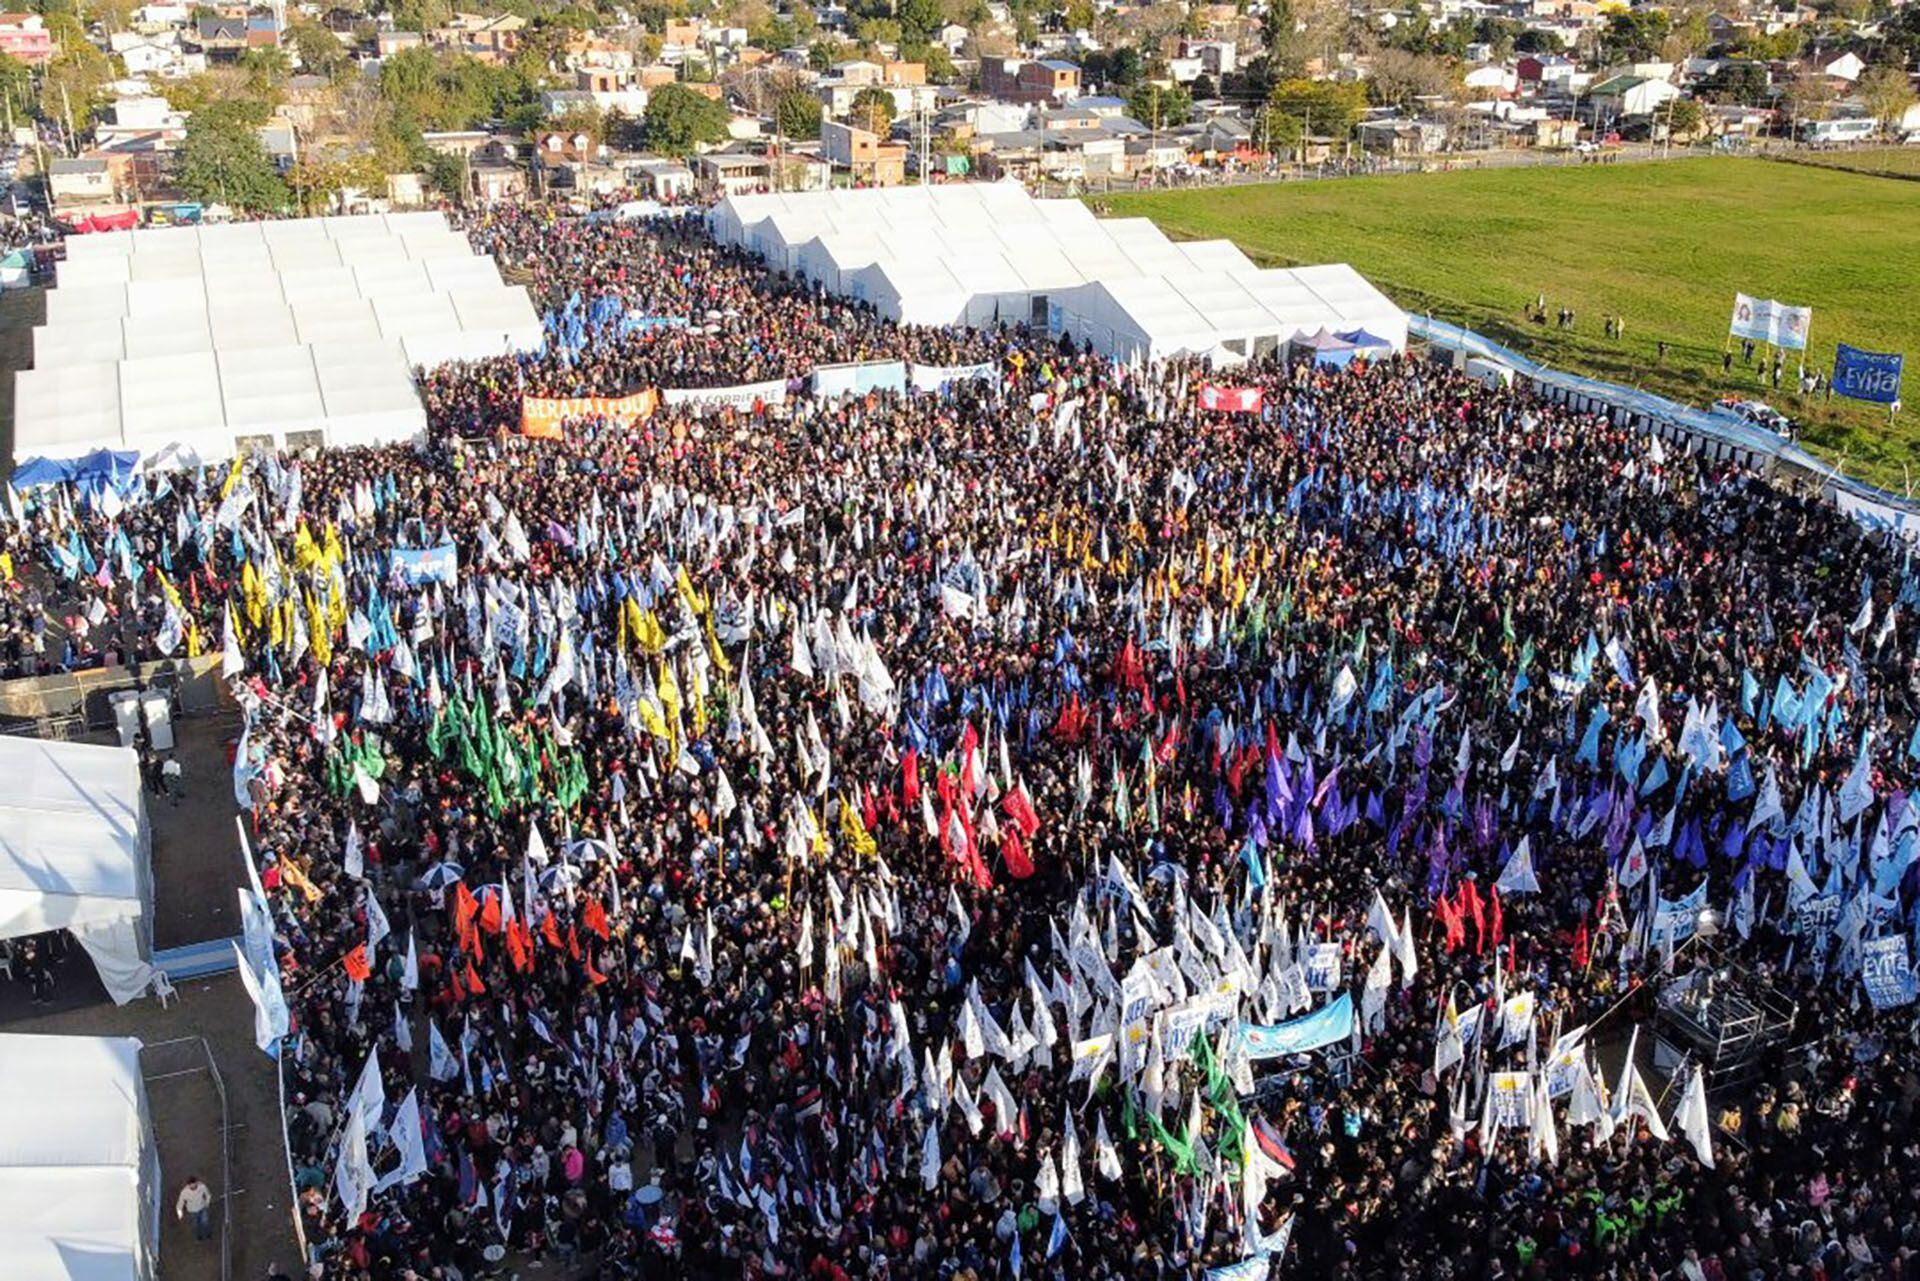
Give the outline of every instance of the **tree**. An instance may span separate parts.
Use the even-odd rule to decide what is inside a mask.
[[[1883,63],[1869,68],[1860,78],[1856,87],[1856,94],[1869,111],[1888,133],[1894,133],[1904,115],[1916,102],[1915,94],[1904,70],[1897,66]]]
[[[944,24],[944,15],[939,0],[899,0],[896,10],[896,15],[904,40],[924,43],[932,39]]]
[[[1166,87],[1151,83],[1139,85],[1128,97],[1128,112],[1133,118],[1155,130],[1167,129],[1187,123],[1191,116],[1192,102],[1187,90],[1177,85]]]
[[[894,118],[895,102],[891,94],[883,89],[871,86],[861,89],[854,97],[849,108],[848,120],[854,127],[866,130],[883,138],[889,135]]]
[[[1667,123],[1670,137],[1677,139],[1688,139],[1700,137],[1706,132],[1707,124],[1706,113],[1698,101],[1688,97],[1679,97],[1668,103],[1669,114]]]
[[[291,24],[288,34],[301,66],[310,73],[332,77],[347,64],[348,60],[344,47],[334,33],[316,22],[302,19]]]
[[[1722,104],[1755,106],[1762,104],[1769,96],[1770,78],[1767,68],[1762,64],[1744,60],[1730,60],[1721,63],[1713,73],[1699,87],[1696,93],[1707,101]]]
[[[692,153],[698,145],[717,143],[726,139],[729,113],[721,103],[680,83],[669,83],[651,92],[645,115],[646,133],[650,146],[666,155],[685,155]]]
[[[1115,49],[1094,51],[1085,56],[1082,66],[1085,77],[1108,91],[1128,89],[1142,79],[1144,69],[1139,51],[1130,44]]]
[[[1513,51],[1518,54],[1555,55],[1564,52],[1566,46],[1562,38],[1554,32],[1536,28],[1528,28],[1515,35],[1513,42]]]
[[[1343,139],[1365,112],[1367,92],[1362,84],[1351,82],[1341,83],[1296,78],[1277,83],[1268,99],[1264,128],[1271,139],[1290,145],[1307,136],[1327,136]]]
[[[31,112],[32,98],[32,70],[27,64],[8,54],[0,53],[0,97],[4,98],[6,108],[17,122],[24,122]]]
[[[211,103],[191,117],[175,163],[175,181],[188,197],[207,203],[219,202],[253,212],[276,212],[288,207],[288,190],[257,135],[259,120],[258,104],[229,101]]]
[[[1836,89],[1828,78],[1816,72],[1805,72],[1795,77],[1786,88],[1784,96],[1788,113],[1794,121],[1826,119],[1831,113],[1832,104],[1836,96]]]
[[[774,116],[777,130],[784,137],[797,140],[810,140],[819,138],[822,115],[822,103],[814,96],[804,90],[796,89],[783,93],[775,105]]]
[[[1376,54],[1367,84],[1368,96],[1377,104],[1405,107],[1418,98],[1443,95],[1449,92],[1454,82],[1453,66],[1437,56],[1387,48]]]
[[[287,54],[279,48],[260,47],[245,50],[236,61],[236,66],[245,74],[250,91],[257,96],[278,99],[278,91],[292,71]]]
[[[1601,45],[1604,55],[1609,62],[1626,63],[1650,62],[1658,59],[1672,30],[1672,20],[1666,12],[1652,8],[1611,13],[1601,34]]]

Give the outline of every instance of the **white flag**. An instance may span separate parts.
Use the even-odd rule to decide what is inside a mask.
[[[366,1131],[371,1132],[379,1126],[384,1112],[385,1098],[376,1049],[370,1051],[362,1072],[347,1102],[347,1110],[361,1117]]]
[[[351,1221],[365,1211],[368,1196],[376,1181],[368,1153],[366,1124],[359,1112],[351,1112],[337,1160],[334,1176],[334,1190]]]
[[[377,945],[391,934],[390,923],[370,885],[364,887],[364,899],[368,923],[368,934],[367,945],[370,959]]]
[[[1123,1171],[1118,1151],[1110,1140],[1103,1111],[1098,1116],[1096,1131],[1096,1165],[1101,1175],[1111,1181],[1117,1181],[1121,1179]]]
[[[449,1081],[460,1075],[460,1065],[438,1028],[437,1022],[429,1019],[429,1032],[430,1074],[435,1081]]]
[[[1070,1108],[1065,1114],[1064,1126],[1065,1130],[1060,1162],[1061,1174],[1060,1191],[1070,1205],[1077,1205],[1086,1197],[1081,1163],[1080,1142]]]
[[[429,1170],[425,1149],[423,1125],[416,1086],[402,1102],[387,1133],[400,1155],[399,1165],[379,1179],[374,1190],[383,1191],[394,1185],[405,1185]]]
[[[394,1008],[393,1034],[397,1047],[402,1054],[409,1054],[412,1049],[411,1030],[404,1010],[396,1000]]]
[[[1692,1146],[1701,1163],[1709,1169],[1714,1167],[1710,1130],[1710,1125],[1703,1067],[1696,1067],[1679,1107],[1676,1119],[1682,1133]]]
[[[364,839],[354,820],[350,819],[348,831],[346,835],[342,860],[342,867],[347,874],[357,879],[364,879]]]
[[[1495,888],[1500,892],[1509,896],[1528,893],[1540,893],[1540,888],[1532,865],[1529,836],[1523,835],[1499,876]]]

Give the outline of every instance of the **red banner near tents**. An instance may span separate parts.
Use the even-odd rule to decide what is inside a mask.
[[[139,226],[140,216],[136,210],[127,210],[112,214],[93,214],[70,222],[71,234],[86,234],[119,230],[129,230]]]
[[[1200,388],[1199,401],[1201,408],[1212,411],[1258,413],[1262,404],[1262,389],[1255,387],[1230,388],[1211,384],[1205,384]]]

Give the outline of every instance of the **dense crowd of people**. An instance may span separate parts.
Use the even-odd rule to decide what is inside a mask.
[[[575,296],[687,321],[426,378],[436,432],[429,445],[275,457],[163,479],[104,504],[45,489],[7,533],[12,617],[90,618],[143,659],[219,652],[247,713],[234,778],[251,817],[271,963],[263,1009],[284,998],[288,1133],[315,1277],[467,1278],[525,1260],[602,1277],[1488,1277],[1911,1277],[1920,1234],[1910,934],[1916,894],[1914,581],[1904,554],[1814,498],[1620,427],[1422,362],[1127,367],[1027,332],[908,334],[712,246],[693,222],[631,224],[499,207],[470,230],[561,314]],[[560,441],[512,435],[521,394],[754,382],[837,360],[900,355],[998,370],[942,391],[659,413],[635,428],[575,422]],[[1726,974],[1762,978],[1800,1010],[1749,1080],[1710,1084],[1694,1062],[1649,1087],[1654,991]],[[1248,391],[1233,414],[1200,408],[1208,383]]]

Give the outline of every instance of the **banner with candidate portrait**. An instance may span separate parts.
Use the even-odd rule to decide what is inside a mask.
[[[1811,307],[1788,305],[1772,299],[1758,299],[1737,292],[1729,332],[1735,336],[1792,350],[1805,350],[1811,322]]]
[[[1899,402],[1903,367],[1903,354],[1872,352],[1841,343],[1837,347],[1832,377],[1832,386],[1835,393],[1848,398],[1886,405]]]

